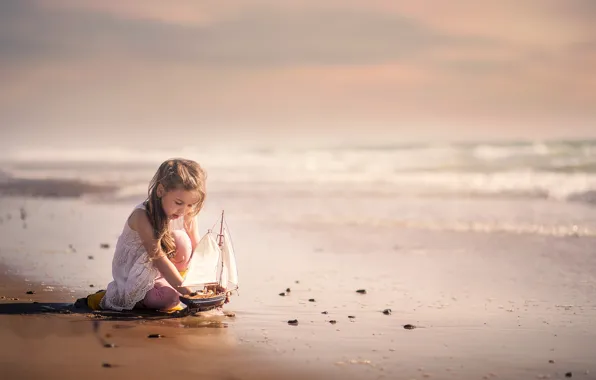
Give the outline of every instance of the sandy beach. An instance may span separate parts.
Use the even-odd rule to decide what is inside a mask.
[[[446,210],[488,208],[498,213],[518,207],[518,201],[475,199],[462,200],[393,198],[331,193],[280,192],[263,202],[265,194],[259,191],[213,192],[201,218],[203,231],[210,227],[220,209],[225,206],[236,249],[241,281],[239,292],[224,309],[236,316],[207,315],[177,319],[105,320],[84,312],[64,313],[57,311],[80,297],[104,287],[109,282],[112,250],[127,214],[141,198],[113,201],[97,198],[57,198],[1,197],[0,256],[3,267],[0,294],[1,371],[11,378],[90,378],[144,376],[189,375],[228,379],[236,378],[477,379],[564,378],[568,374],[581,379],[596,379],[596,325],[596,257],[592,254],[596,239],[590,235],[543,233],[549,228],[511,231],[493,224],[493,232],[468,223],[450,224],[440,229],[422,220],[405,222],[403,216],[427,209],[445,215]],[[578,205],[547,204],[533,199],[532,209],[587,219],[594,215],[590,208],[580,217]],[[164,339],[148,339],[148,334],[163,334]],[[517,225],[530,225],[520,217]],[[106,341],[118,347],[104,348]],[[385,218],[395,210],[395,219]],[[287,324],[296,318],[298,326]]]

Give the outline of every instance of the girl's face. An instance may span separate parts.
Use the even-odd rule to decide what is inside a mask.
[[[199,194],[196,192],[184,190],[178,190],[176,189],[168,191],[164,191],[163,188],[157,190],[159,195],[161,189],[161,200],[163,209],[169,220],[177,219],[191,213],[196,205],[199,201]]]

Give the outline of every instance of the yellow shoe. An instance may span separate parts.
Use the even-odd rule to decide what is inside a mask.
[[[101,290],[96,293],[92,294],[87,297],[87,305],[90,309],[95,310],[101,310],[100,303],[104,296],[106,292],[105,290]]]

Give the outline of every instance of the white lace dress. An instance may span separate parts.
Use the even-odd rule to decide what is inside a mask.
[[[127,220],[125,223],[122,233],[118,238],[112,263],[112,269],[113,281],[108,284],[105,295],[102,299],[100,305],[101,309],[119,310],[132,310],[136,304],[143,299],[148,291],[153,288],[155,281],[160,275],[159,271],[155,268],[149,258],[138,233],[130,228]],[[183,222],[176,220],[171,222],[170,227],[172,230],[183,229]],[[136,205],[135,209],[145,209],[144,204]]]

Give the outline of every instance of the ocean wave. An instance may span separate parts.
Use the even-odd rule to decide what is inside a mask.
[[[589,190],[584,192],[580,192],[569,195],[567,199],[571,201],[581,202],[596,205],[596,190]]]
[[[59,179],[46,179],[42,180],[34,179],[13,179],[0,183],[0,194],[5,195],[27,197],[78,198],[86,195],[97,194],[107,194],[112,193],[117,189],[113,186],[89,183],[84,181]]]
[[[461,221],[438,222],[426,220],[373,219],[360,218],[354,219],[324,219],[318,218],[315,220],[293,222],[299,224],[307,223],[311,229],[313,226],[329,224],[333,225],[360,226],[379,228],[387,227],[392,228],[394,227],[438,231],[486,233],[492,234],[497,233],[502,233],[522,235],[536,235],[558,237],[596,237],[596,229],[586,226],[580,226],[575,224],[543,225],[545,224],[525,223],[499,222],[491,223],[476,221],[471,221],[467,222]]]
[[[1,177],[28,180],[41,180],[50,179],[80,181],[95,185],[117,187],[119,196],[131,196],[145,191],[148,182],[160,162],[166,158],[180,156],[198,160],[207,170],[210,183],[249,186],[256,184],[280,184],[286,186],[310,185],[352,188],[361,187],[373,189],[383,186],[396,193],[425,194],[459,194],[463,196],[534,197],[583,202],[594,204],[594,193],[596,189],[596,141],[559,142],[533,142],[462,144],[413,144],[397,146],[365,147],[343,147],[308,149],[247,149],[211,150],[188,147],[174,151],[160,150],[146,151],[118,148],[87,150],[22,150],[3,158]]]

